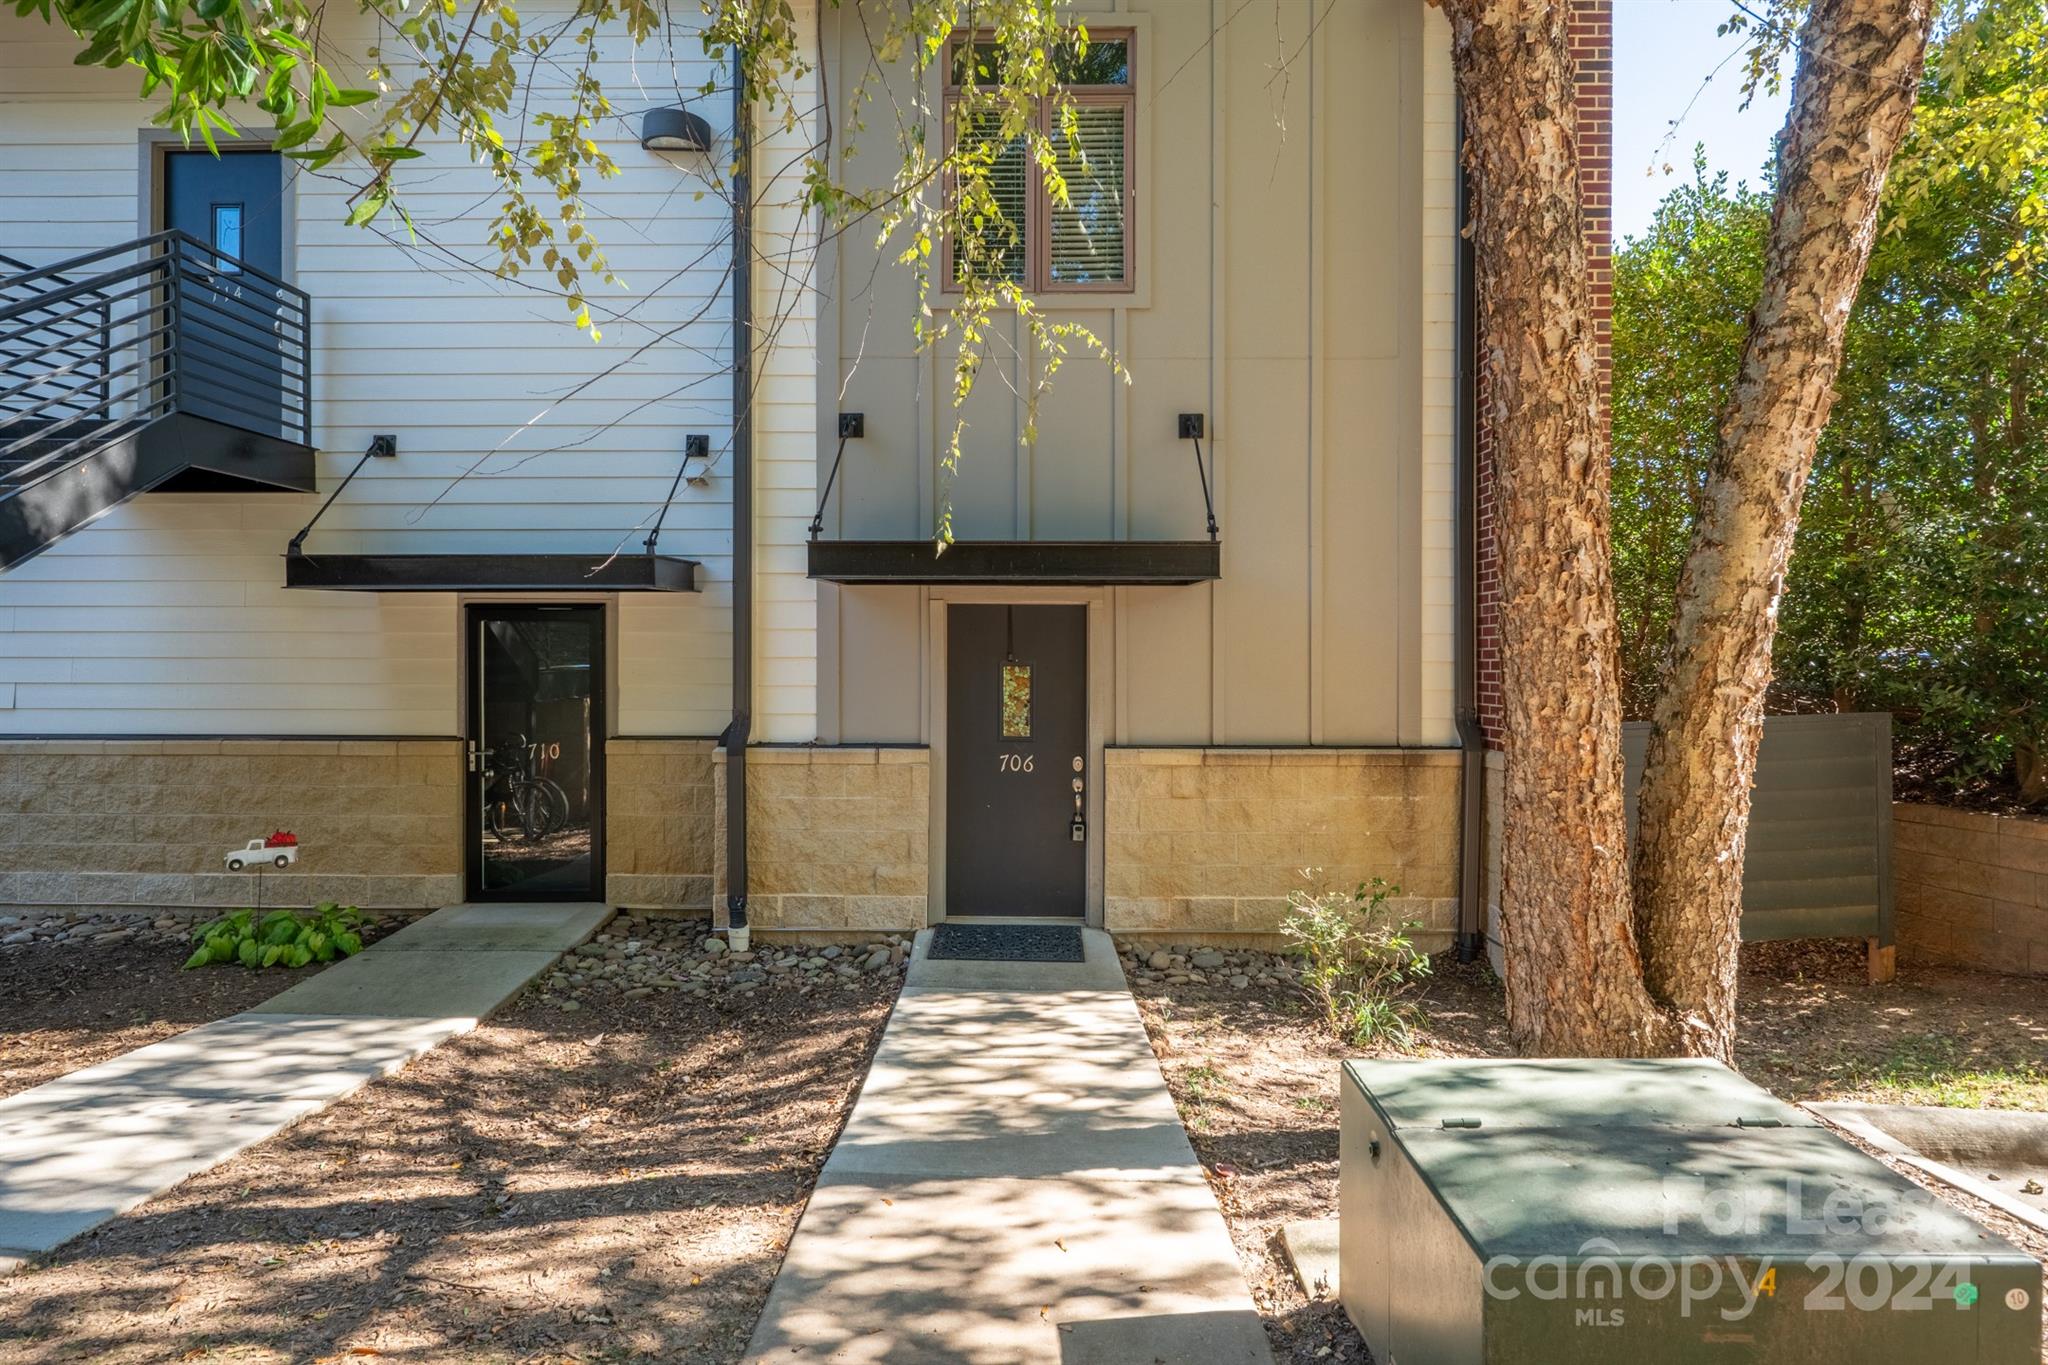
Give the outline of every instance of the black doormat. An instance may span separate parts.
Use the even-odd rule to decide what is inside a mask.
[[[927,955],[928,959],[1079,963],[1084,961],[1083,944],[1079,927],[1052,925],[983,925],[948,922],[937,926]]]

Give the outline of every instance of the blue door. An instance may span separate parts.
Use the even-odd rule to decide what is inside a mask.
[[[180,402],[183,411],[246,430],[296,438],[297,421],[306,393],[296,315],[282,306],[284,176],[280,154],[267,150],[171,151],[165,157],[164,227],[187,233],[203,246],[178,245],[174,253],[181,279],[176,337]]]

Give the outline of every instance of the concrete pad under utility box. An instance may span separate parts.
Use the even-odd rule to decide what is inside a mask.
[[[539,903],[531,904],[466,904],[444,908],[373,944],[365,951],[376,953],[423,950],[566,952],[586,941],[613,916],[611,908],[599,903]]]
[[[363,952],[257,1006],[251,1013],[349,1015],[384,1017],[458,1017],[473,1021],[482,1019],[517,994],[531,979],[547,969],[560,955],[558,950],[512,951],[439,949],[426,951]]]
[[[1794,1361],[1804,1365],[2039,1365],[2042,1267],[2017,1249],[1728,1069],[1702,1061],[1449,1060],[1345,1062],[1340,1126],[1340,1299],[1377,1359],[1408,1365],[1641,1365],[1645,1362]]]

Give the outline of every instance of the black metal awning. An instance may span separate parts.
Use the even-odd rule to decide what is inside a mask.
[[[1152,585],[1186,585],[1220,578],[1220,545],[1215,541],[959,541],[939,552],[932,541],[815,540],[808,542],[808,577],[845,584]]]
[[[638,592],[697,592],[696,562],[678,557],[637,553],[593,554],[287,554],[285,587],[340,591],[433,592],[461,591]]]

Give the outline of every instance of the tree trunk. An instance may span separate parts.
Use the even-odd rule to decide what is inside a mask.
[[[1502,914],[1510,1030],[1520,1050],[1553,1054],[1640,1055],[1669,1049],[1671,1028],[1644,988],[1629,901],[1615,604],[1611,574],[1608,445],[1599,415],[1595,341],[1579,189],[1573,73],[1566,43],[1567,6],[1550,0],[1441,0],[1452,26],[1454,58],[1470,139],[1465,153],[1476,182],[1473,227],[1500,496],[1503,690],[1511,748],[1505,768]]]
[[[1780,170],[1762,289],[1678,591],[1667,675],[1656,700],[1641,801],[1633,890],[1648,989],[1684,1020],[1687,1049],[1728,1058],[1734,1032],[1740,895],[1750,797],[1778,604],[1818,439],[1829,414],[1848,316],[1867,267],[1885,175],[1911,118],[1932,20],[1931,0],[1814,0],[1802,30],[1790,111],[1779,140]]]

